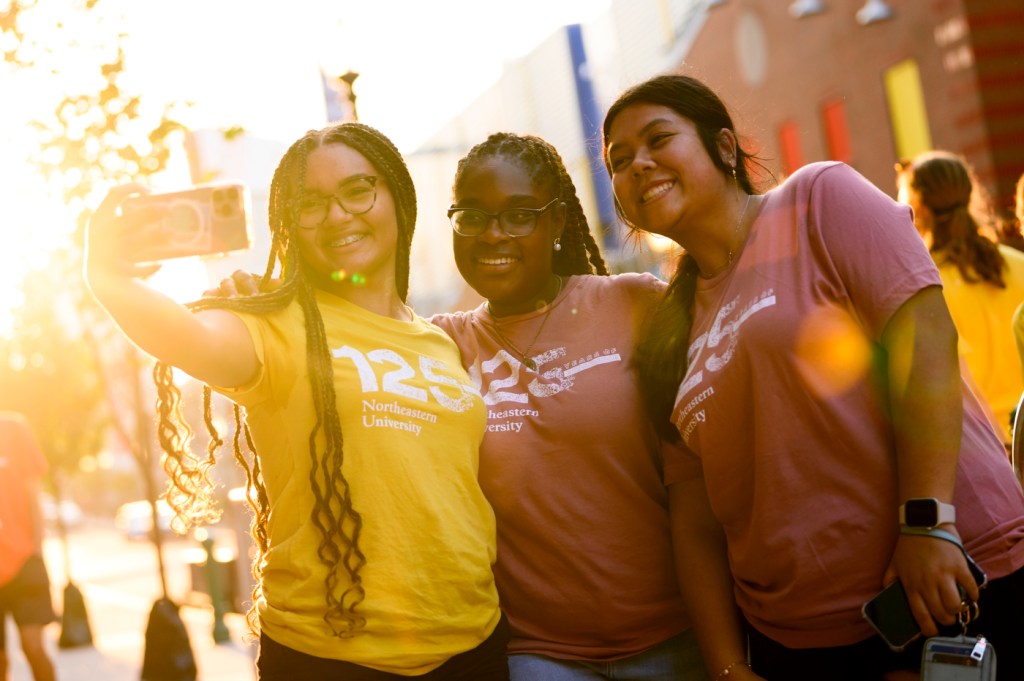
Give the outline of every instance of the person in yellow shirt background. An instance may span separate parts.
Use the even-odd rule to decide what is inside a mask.
[[[1022,368],[1024,368],[1024,301],[1018,307],[1014,315],[1013,322],[1013,326],[1014,334],[1017,345],[1018,354],[1021,360]],[[1024,173],[1022,173],[1017,182],[1015,194],[1015,216],[1019,226],[1024,228]]]
[[[1024,254],[1008,246],[996,243],[982,232],[990,222],[991,212],[969,165],[961,156],[945,151],[929,151],[897,165],[899,200],[913,207],[915,224],[939,269],[945,298],[959,335],[959,353],[970,374],[968,379],[990,409],[999,435],[1009,445],[1012,432],[1011,416],[1024,390],[1024,377],[1013,328],[1014,315],[1024,299]]]

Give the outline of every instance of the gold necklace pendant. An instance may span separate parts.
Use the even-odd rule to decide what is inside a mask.
[[[555,293],[551,300],[547,305],[548,308],[533,338],[527,347],[525,351],[521,350],[503,333],[495,315],[494,314],[488,301],[487,307],[488,311],[491,315],[493,328],[503,343],[509,348],[515,352],[526,367],[533,371],[537,371],[537,363],[530,357],[530,353],[540,336],[553,310],[553,304],[562,290],[563,280],[559,275],[555,275],[557,279],[557,288]]]
[[[701,276],[707,280],[716,276],[727,269],[733,263],[736,248],[740,245],[736,243],[751,200],[752,195],[747,194],[741,213],[732,234],[731,243],[727,256],[726,262],[711,272],[706,274],[702,269],[700,272]]]

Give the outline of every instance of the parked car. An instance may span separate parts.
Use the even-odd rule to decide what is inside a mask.
[[[152,527],[152,510],[150,502],[145,500],[127,502],[119,507],[115,515],[115,526],[127,539],[146,539],[151,535]],[[158,526],[160,530],[166,532],[170,530],[170,524],[174,514],[173,509],[164,500],[159,500],[157,504],[158,516]]]
[[[70,499],[62,499],[59,503],[49,494],[43,492],[40,496],[40,505],[43,518],[48,527],[57,527],[58,516],[62,521],[66,529],[71,529],[80,526],[84,519],[84,515],[77,503]]]

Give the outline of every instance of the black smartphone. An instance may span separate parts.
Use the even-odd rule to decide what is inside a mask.
[[[906,594],[900,581],[896,580],[863,605],[862,614],[892,651],[901,651],[923,634],[911,611]]]
[[[878,594],[862,606],[862,613],[864,617],[893,651],[900,652],[922,635],[911,610],[902,584],[897,580],[889,585]],[[984,587],[987,583],[987,576],[969,555],[965,554],[969,568],[979,588]]]

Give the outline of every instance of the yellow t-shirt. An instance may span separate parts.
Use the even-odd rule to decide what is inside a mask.
[[[1000,244],[998,248],[1007,265],[1003,275],[1006,287],[1001,289],[987,284],[965,282],[956,265],[942,262],[941,254],[937,259],[945,298],[960,337],[959,352],[967,364],[975,382],[1003,429],[1000,435],[1008,442],[1011,433],[1010,414],[1017,404],[1024,389],[1021,366],[1012,325],[1014,312],[1024,299],[1024,253]]]
[[[461,365],[457,348],[444,333],[418,316],[412,323],[376,315],[333,295],[319,291],[318,299],[332,355],[335,389],[344,442],[343,471],[363,523],[359,545],[367,560],[361,571],[366,597],[356,612],[366,618],[366,626],[349,639],[336,637],[324,620],[326,568],[316,556],[321,534],[310,520],[314,502],[309,479],[311,464],[308,442],[313,422],[312,395],[308,377],[303,316],[297,303],[271,315],[239,315],[250,330],[262,367],[254,385],[225,394],[246,408],[270,501],[269,548],[263,567],[263,598],[257,605],[263,632],[274,641],[309,655],[343,660],[394,674],[417,675],[432,670],[451,657],[476,647],[491,634],[500,617],[492,570],[496,552],[495,518],[478,485],[478,451],[487,419],[483,401]],[[338,574],[342,588],[350,582],[343,568]],[[318,434],[318,452],[325,440]]]

